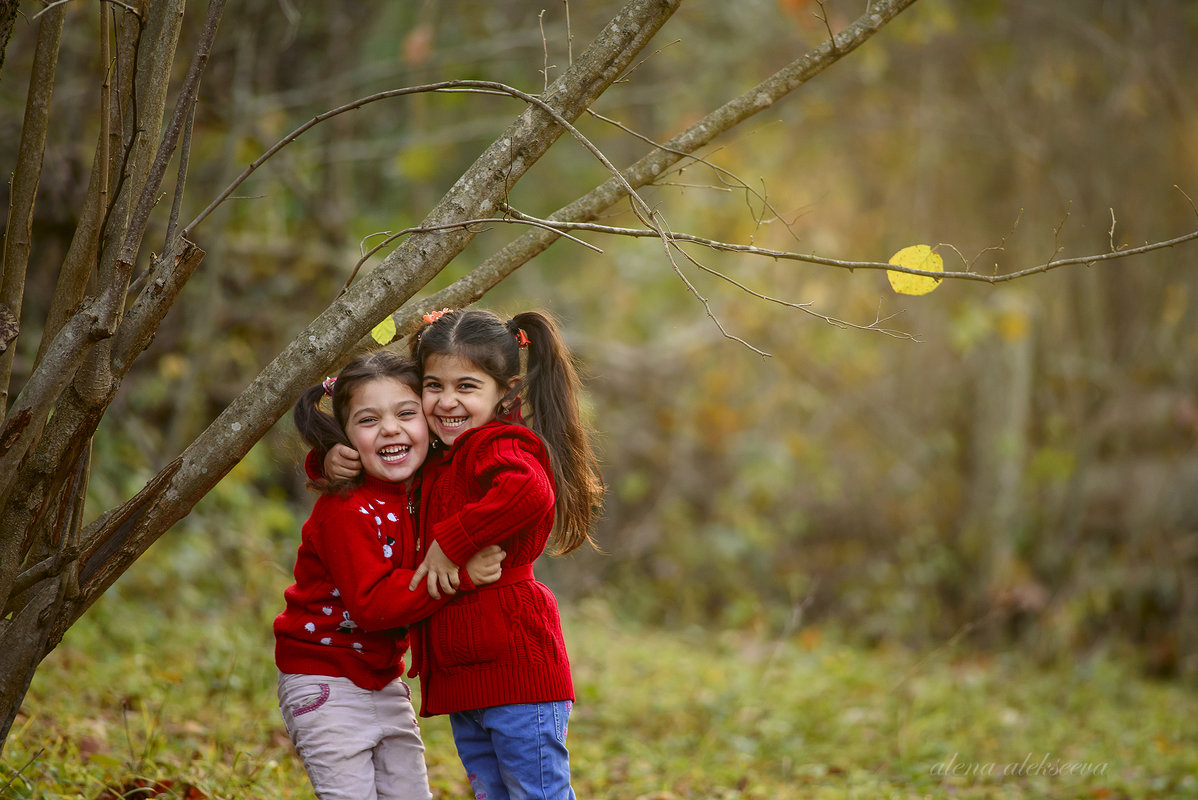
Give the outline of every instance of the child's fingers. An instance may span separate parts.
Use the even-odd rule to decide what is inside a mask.
[[[414,591],[418,588],[421,582],[428,573],[428,568],[423,562],[416,570],[412,579],[409,584],[409,590]]]
[[[491,545],[481,550],[479,554],[482,558],[483,562],[489,566],[499,563],[506,555],[502,549],[497,545]]]
[[[336,444],[330,450],[326,458],[326,474],[337,480],[349,480],[357,476],[362,469],[360,455],[355,449],[342,444]]]

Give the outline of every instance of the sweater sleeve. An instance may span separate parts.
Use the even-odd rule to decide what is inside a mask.
[[[407,589],[415,570],[396,568],[391,560],[384,555],[377,538],[377,534],[364,515],[344,514],[324,521],[312,534],[312,544],[316,549],[354,622],[362,629],[369,632],[409,626],[427,617],[447,602],[447,597],[437,600],[432,599],[423,585],[414,590]]]
[[[320,453],[316,450],[309,450],[305,458],[304,467],[305,473],[309,480],[316,481],[322,481],[327,480],[324,474],[323,467],[323,462],[324,454]]]
[[[478,499],[462,504],[455,513],[431,525],[431,534],[451,561],[460,567],[482,548],[497,543],[533,526],[553,511],[555,496],[552,480],[543,461],[543,447],[531,432],[523,431],[520,435],[502,434],[488,437],[484,446],[460,456],[469,458],[467,469],[482,491]]]

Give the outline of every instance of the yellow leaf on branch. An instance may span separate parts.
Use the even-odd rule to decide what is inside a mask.
[[[900,250],[889,259],[888,263],[898,266],[930,272],[943,272],[943,259],[927,245],[913,245]],[[940,284],[940,279],[932,277],[892,271],[888,271],[887,275],[893,290],[897,293],[912,295],[923,295],[932,291]]]
[[[389,343],[394,339],[396,332],[396,327],[392,316],[388,315],[377,325],[372,330],[371,335],[373,339],[381,345],[385,345]]]

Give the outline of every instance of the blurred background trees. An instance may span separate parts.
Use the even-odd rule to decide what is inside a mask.
[[[709,624],[791,633],[797,625],[835,628],[864,641],[931,645],[966,630],[981,644],[1021,643],[1050,658],[1108,646],[1136,646],[1146,668],[1161,674],[1198,672],[1194,615],[1198,604],[1198,268],[1186,247],[1090,268],[1070,268],[1000,287],[948,281],[928,297],[895,297],[882,275],[700,252],[695,258],[757,290],[858,325],[882,316],[918,341],[840,327],[745,294],[708,275],[688,273],[727,329],[772,355],[767,359],[721,336],[653,242],[588,237],[603,254],[564,241],[517,272],[482,301],[504,313],[545,306],[562,319],[584,368],[610,490],[598,538],[606,551],[546,561],[537,568],[566,604],[600,596],[626,615],[666,625]],[[876,262],[911,243],[941,244],[947,268],[994,272],[1154,241],[1196,228],[1198,101],[1193,93],[1198,12],[1186,1],[920,2],[866,46],[704,156],[727,174],[693,162],[642,195],[663,207],[673,229],[782,249]],[[130,496],[197,435],[290,339],[341,290],[368,237],[416,223],[512,117],[510,100],[422,94],[372,105],[319,126],[266,165],[206,225],[204,263],[99,428],[88,505],[98,513]],[[614,11],[585,4],[542,8],[505,0],[300,6],[283,0],[246,0],[225,24],[201,90],[188,191],[200,203],[297,124],[345,101],[381,90],[451,78],[486,78],[539,92]],[[861,12],[857,2],[689,0],[628,80],[609,91],[596,110],[659,142],[827,37]],[[171,586],[223,604],[265,560],[285,570],[312,497],[303,490],[297,441],[286,418],[115,590],[154,598]],[[36,215],[24,315],[42,319],[78,214],[98,125],[87,85],[59,82]],[[513,207],[546,215],[606,176],[580,148],[558,145],[512,193]],[[13,35],[0,84],[0,142],[17,142],[33,35]],[[69,5],[59,73],[72,76],[71,60],[95,60],[96,14],[90,3]],[[578,124],[618,165],[640,156],[646,144],[594,118]],[[481,235],[429,289],[444,287],[515,234],[502,227]],[[14,380],[30,367],[37,338],[19,339]]]

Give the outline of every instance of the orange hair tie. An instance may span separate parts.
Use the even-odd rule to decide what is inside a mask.
[[[521,348],[527,347],[531,344],[531,340],[522,329],[518,329],[517,333],[515,337],[518,345]]]
[[[422,319],[427,323],[431,325],[437,321],[447,313],[450,313],[451,309],[447,308],[422,315]]]

